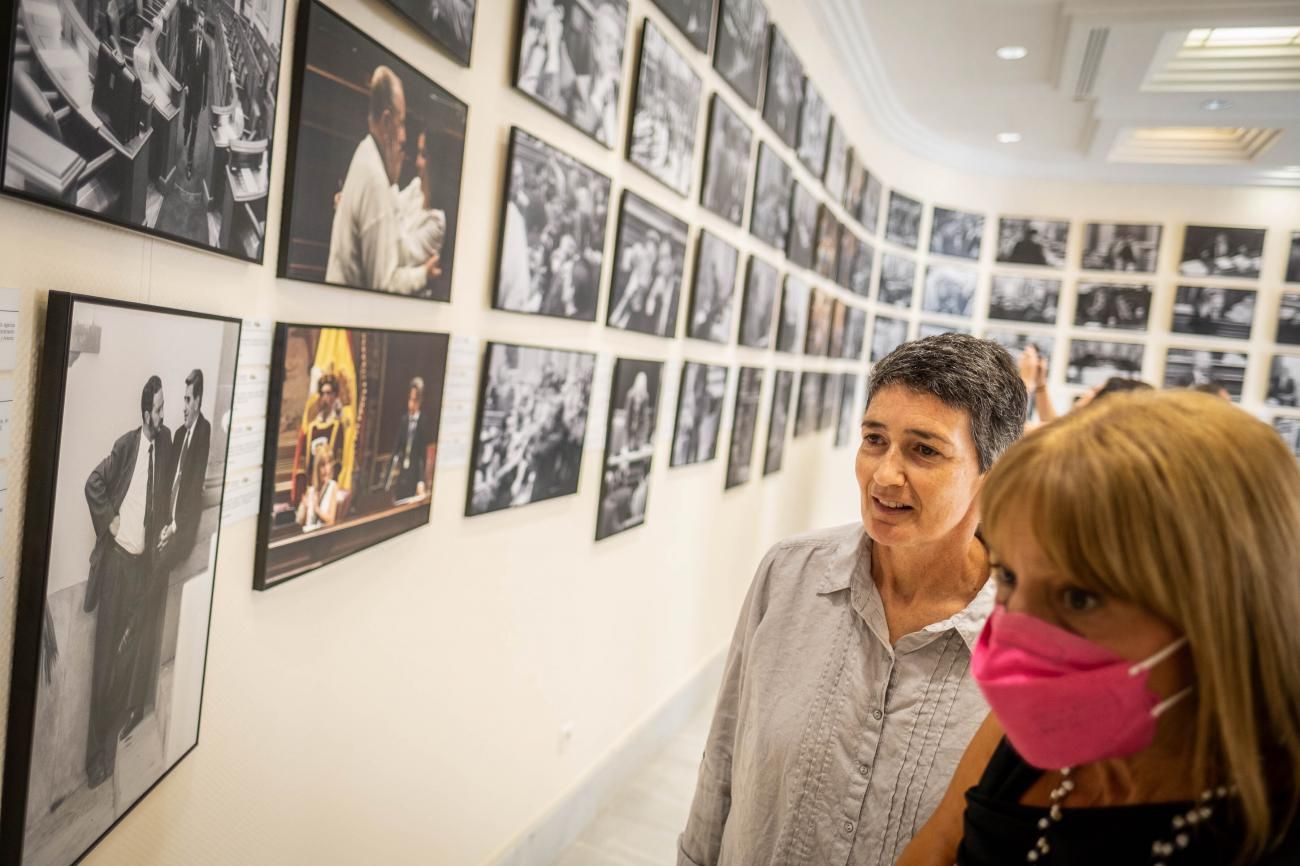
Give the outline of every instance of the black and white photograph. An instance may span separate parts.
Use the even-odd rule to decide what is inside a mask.
[[[829,137],[824,182],[827,192],[833,201],[842,202],[847,181],[848,142],[844,131],[839,121],[832,117],[831,128]]]
[[[524,0],[520,42],[514,81],[517,88],[563,119],[607,147],[613,148],[618,140],[620,94],[627,29],[628,6],[626,0]]]
[[[1300,366],[1300,355],[1275,355],[1271,361],[1266,401],[1269,405],[1295,408],[1300,406]]]
[[[921,310],[925,312],[970,318],[974,311],[974,300],[979,272],[974,268],[950,265],[930,264],[927,269]]]
[[[972,334],[972,329],[968,327],[922,321],[918,324],[917,339],[946,334]]]
[[[589,321],[595,321],[610,207],[611,179],[516,127],[512,129],[508,164],[508,181],[501,228],[500,253],[493,303],[496,309]]]
[[[811,289],[807,282],[792,274],[786,274],[778,324],[776,351],[788,353],[799,353],[804,344],[810,300]]]
[[[815,430],[820,431],[834,428],[837,422],[840,400],[841,379],[842,373],[821,373],[821,393],[818,420]]]
[[[686,362],[683,366],[677,408],[676,422],[669,467],[674,467],[710,461],[716,456],[727,385],[728,370],[725,366]]]
[[[626,189],[623,194],[606,324],[612,327],[670,338],[676,336],[679,302],[684,275],[688,225]]]
[[[446,334],[277,324],[273,348],[264,464],[276,470],[264,473],[254,572],[254,588],[264,590],[429,523],[448,345]]]
[[[1241,402],[1248,358],[1245,353],[1211,351],[1191,348],[1171,347],[1167,351],[1163,384],[1165,388],[1181,388],[1211,385],[1216,385],[1226,390],[1233,402]]]
[[[867,170],[864,190],[860,209],[858,213],[858,218],[868,234],[873,236],[877,233],[883,198],[883,185],[878,176]],[[919,204],[917,213],[919,218]]]
[[[655,4],[697,50],[707,54],[709,49],[711,32],[714,16],[715,0],[654,0]]]
[[[262,263],[270,186],[285,3],[281,0],[242,4],[208,0],[142,5],[105,2],[50,3],[45,0],[18,0],[5,8],[14,17],[11,40],[3,188],[7,194],[123,227],[255,263]]]
[[[662,362],[617,358],[614,370],[596,530],[597,541],[644,523],[648,496],[648,487],[658,424],[663,366]]]
[[[931,253],[976,261],[980,255],[985,223],[985,215],[935,206],[933,210],[929,249]]]
[[[1050,325],[1056,323],[1062,284],[1060,280],[1028,277],[1013,275],[996,274],[992,277],[988,313],[988,318]]]
[[[1277,415],[1272,418],[1272,426],[1279,434],[1287,446],[1296,458],[1300,460],[1300,417],[1293,417]]]
[[[991,327],[985,331],[984,338],[996,343],[1006,349],[1017,361],[1026,347],[1033,345],[1040,356],[1048,360],[1050,365],[1055,347],[1055,337],[1050,333],[1028,332],[1009,329]]]
[[[843,357],[845,333],[847,325],[848,306],[836,298],[833,303],[832,322],[827,352],[827,356],[838,359]]]
[[[804,348],[804,354],[814,356],[828,356],[832,329],[835,299],[830,293],[814,288],[810,295],[808,318]]]
[[[1290,246],[1284,281],[1288,283],[1300,283],[1300,232],[1292,232]]]
[[[794,181],[792,170],[766,142],[759,142],[754,195],[751,208],[750,231],[759,240],[780,251],[786,252]]]
[[[800,161],[816,178],[821,179],[824,175],[826,163],[830,121],[830,110],[820,91],[810,78],[804,77],[804,91],[800,115],[797,155]]]
[[[879,362],[895,348],[907,341],[908,324],[906,320],[898,319],[877,315],[875,319],[871,343],[869,362],[873,364]]]
[[[825,383],[826,373],[805,370],[801,372],[796,403],[796,413],[792,437],[796,438],[817,431],[821,416],[822,393]]]
[[[438,301],[449,301],[454,267],[467,113],[465,104],[319,2],[303,2],[297,39],[279,275],[288,278]]]
[[[627,155],[630,161],[683,196],[688,195],[694,171],[694,154],[703,83],[689,63],[670,43],[653,23],[645,20]]]
[[[1260,265],[1266,230],[1262,228],[1250,228],[1188,225],[1185,232],[1183,249],[1180,258],[1179,275],[1194,277],[1230,277],[1256,279],[1260,276]]]
[[[835,280],[837,276],[837,257],[839,252],[840,226],[829,206],[821,203],[818,214],[816,243],[814,255],[814,269],[816,273],[830,280]]]
[[[469,66],[477,0],[387,0],[432,38],[436,44],[442,48],[463,66]]]
[[[751,107],[757,107],[759,90],[763,75],[768,16],[763,0],[720,0],[717,35],[714,51],[714,66],[721,76],[742,98]]]
[[[762,368],[742,367],[739,372],[738,384],[735,399],[724,490],[747,483],[751,479],[756,430],[765,372]]]
[[[470,463],[471,473],[465,515],[474,516],[576,493],[596,362],[595,354],[489,342],[486,349]]]
[[[777,269],[761,259],[751,256],[748,261],[743,299],[739,340],[740,345],[760,349],[766,349],[772,346],[773,323],[780,277]]]
[[[817,199],[808,188],[798,181],[794,181],[792,196],[790,200],[789,239],[786,254],[791,263],[801,267],[812,269],[814,265],[819,213],[819,205]]]
[[[871,245],[854,235],[854,247],[852,261],[848,269],[847,282],[842,284],[855,294],[865,298],[869,296],[871,279],[874,262],[874,249]],[[846,226],[842,226],[842,232],[846,235],[853,234]],[[844,261],[841,257],[840,265],[841,277],[844,273]],[[843,256],[844,245],[842,237],[841,251]]]
[[[763,476],[767,476],[780,470],[782,466],[790,419],[789,413],[794,382],[794,372],[789,370],[777,370],[775,374],[772,400],[764,454]]]
[[[770,29],[769,56],[762,114],[764,120],[782,142],[792,149],[797,148],[799,119],[802,109],[804,74],[802,63],[779,27],[772,25]]]
[[[860,221],[862,204],[866,189],[867,177],[867,171],[856,150],[850,147],[848,152],[844,193],[841,203],[850,217]]]
[[[839,376],[840,391],[837,406],[837,417],[834,440],[834,448],[840,448],[858,442],[858,431],[863,411],[859,389],[860,377],[856,374],[844,373]]]
[[[1112,377],[1141,378],[1144,351],[1144,347],[1141,343],[1109,342],[1076,339],[1070,341],[1065,381],[1069,384],[1093,387],[1103,384]]]
[[[1087,223],[1085,230],[1084,247],[1081,266],[1083,270],[1147,273],[1155,273],[1163,227],[1157,224]]]
[[[845,305],[846,309],[843,344],[841,358],[856,361],[861,360],[865,341],[867,311],[851,305]]]
[[[1063,221],[1004,217],[1000,219],[996,262],[1003,263],[1061,268],[1065,265],[1069,233],[1069,222]]]
[[[197,746],[229,438],[229,427],[241,328],[237,320],[51,292],[46,309],[40,380],[33,387],[34,416],[14,626],[3,798],[0,802],[0,861],[13,866],[67,866],[80,860]]]
[[[738,259],[737,250],[707,230],[701,230],[699,237],[687,333],[687,337],[719,343],[729,343],[731,339]]]
[[[1300,292],[1285,292],[1281,295],[1276,338],[1276,343],[1295,345],[1300,344]]]
[[[880,304],[903,308],[911,308],[915,289],[917,264],[913,259],[887,252],[882,255],[877,300]]]
[[[1250,338],[1256,303],[1257,291],[1200,286],[1177,286],[1174,302],[1172,332],[1245,340]]]
[[[922,203],[893,189],[890,194],[888,212],[885,230],[886,239],[901,246],[913,249],[918,248]]]
[[[1117,284],[1081,282],[1076,287],[1076,303],[1074,321],[1075,326],[1128,330],[1147,330],[1152,296],[1151,286],[1140,284]]]
[[[701,202],[705,208],[738,226],[742,223],[749,174],[752,132],[722,96],[716,93],[712,95],[708,139],[701,194]]]

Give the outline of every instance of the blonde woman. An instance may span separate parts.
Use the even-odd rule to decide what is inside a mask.
[[[1300,862],[1300,831],[1295,830],[1300,764],[1300,468],[1275,431],[1247,414],[1209,395],[1185,392],[1117,394],[1034,432],[1011,448],[990,473],[980,495],[983,526],[998,587],[997,605],[972,656],[971,670],[993,712],[971,743],[941,804],[899,861],[900,866],[1010,864],[1292,864]]]
[[[299,504],[296,521],[307,531],[334,524],[336,519],[339,496],[338,484],[334,477],[334,457],[328,444],[324,439],[315,441],[313,448],[315,476]]]

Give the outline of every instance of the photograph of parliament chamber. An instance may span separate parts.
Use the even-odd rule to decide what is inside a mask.
[[[3,190],[7,194],[260,264],[265,237],[285,4],[282,0],[152,0],[129,3],[114,0],[13,0],[7,52],[7,107],[4,128]]]
[[[52,291],[47,309],[33,441],[56,446],[33,450],[27,495],[6,743],[0,860],[13,866],[68,866],[86,854],[197,745],[226,465],[230,415],[241,326],[236,320]]]
[[[271,357],[270,401],[267,413],[263,480],[254,576],[254,588],[264,590],[429,522],[449,337],[442,334],[277,323]]]

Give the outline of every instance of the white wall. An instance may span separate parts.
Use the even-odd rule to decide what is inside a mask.
[[[668,470],[672,411],[663,412],[645,527],[593,544],[602,441],[588,441],[578,495],[470,520],[463,518],[465,470],[438,471],[431,524],[269,592],[251,592],[254,522],[246,519],[221,533],[200,747],[86,860],[90,866],[109,864],[484,864],[520,835],[726,644],[748,579],[764,548],[783,535],[856,517],[851,449],[831,450],[829,432],[790,443],[783,472],[723,494],[725,462]],[[25,367],[16,373],[19,420],[8,466],[14,498],[22,490],[39,303],[48,289],[76,291],[237,316],[430,330],[668,360],[662,406],[674,407],[681,359],[820,369],[853,369],[695,341],[664,341],[586,324],[488,310],[509,126],[516,123],[614,177],[615,191],[627,187],[741,248],[776,260],[763,246],[698,206],[698,155],[692,199],[685,202],[630,165],[510,88],[519,2],[480,0],[471,70],[457,67],[377,0],[332,0],[336,9],[470,105],[452,303],[426,303],[274,279],[291,76],[287,59],[282,70],[265,267],[243,264],[10,200],[0,200],[0,284],[23,289]],[[882,139],[864,115],[813,19],[791,0],[773,0],[771,10],[874,172],[928,205],[936,203],[982,211],[990,216],[977,310],[984,309],[996,213],[1089,220],[1158,221],[1167,225],[1148,362],[1161,364],[1181,225],[1188,221],[1270,226],[1247,393],[1261,399],[1287,232],[1300,226],[1300,197],[1290,191],[1110,187],[981,178],[977,165],[958,169],[928,165]],[[649,15],[736,109],[744,105],[647,0],[631,0],[623,93],[624,136],[641,19]],[[8,668],[16,581],[0,582],[0,671]],[[0,556],[11,576],[16,564],[20,509],[10,503]],[[743,111],[757,135],[783,151],[804,183],[813,182],[749,108]],[[757,434],[763,442],[772,385],[767,377]],[[574,739],[562,750],[560,729],[571,722]],[[1077,261],[1082,228],[1076,227],[1070,261]],[[292,57],[294,36],[286,32],[282,55]],[[730,404],[721,435],[730,436]]]

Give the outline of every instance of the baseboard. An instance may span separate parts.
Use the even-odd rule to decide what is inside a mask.
[[[664,747],[703,704],[715,698],[726,654],[726,647],[704,665],[673,695],[638,725],[567,794],[542,818],[489,862],[489,866],[551,866],[597,816],[605,803],[641,767]]]

